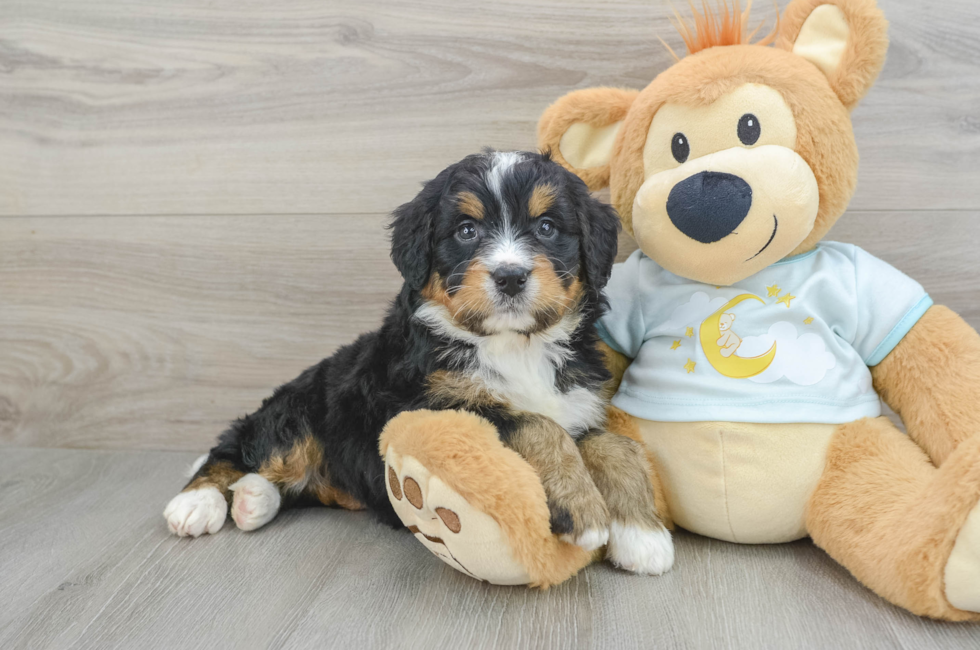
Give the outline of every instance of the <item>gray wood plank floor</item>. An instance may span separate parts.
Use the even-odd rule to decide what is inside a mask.
[[[441,564],[408,534],[377,525],[365,514],[319,508],[287,511],[261,531],[244,534],[228,523],[218,534],[193,540],[171,537],[160,514],[194,456],[186,453],[6,448],[0,455],[0,648],[357,648],[380,647],[462,648],[875,648],[978,647],[980,628],[924,620],[889,605],[856,583],[845,571],[809,542],[769,546],[741,546],[678,533],[676,569],[660,578],[630,576],[605,565],[593,565],[568,582],[546,592],[478,583]]]

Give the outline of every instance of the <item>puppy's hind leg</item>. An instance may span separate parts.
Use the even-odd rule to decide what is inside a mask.
[[[186,536],[197,537],[205,533],[213,534],[220,530],[226,518],[231,491],[230,486],[243,476],[243,472],[237,469],[231,461],[216,460],[213,453],[195,462],[194,474],[184,490],[174,497],[166,507],[163,514],[172,533],[182,537]]]
[[[262,463],[257,472],[246,474],[230,486],[234,494],[231,510],[232,517],[239,529],[246,531],[258,529],[271,521],[283,506],[284,498],[289,504],[301,495],[313,496],[324,502],[331,490],[324,460],[322,446],[304,423],[300,428],[304,433],[296,438],[290,447],[276,450]],[[357,504],[352,499],[350,504],[343,500],[342,493],[337,493],[343,506]]]
[[[279,511],[281,504],[281,494],[279,486],[257,473],[250,473],[244,475],[237,481],[229,486],[234,495],[231,510],[232,517],[238,528],[244,531],[250,531],[260,528],[272,520]]]

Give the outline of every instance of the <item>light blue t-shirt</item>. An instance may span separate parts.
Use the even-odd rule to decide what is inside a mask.
[[[612,404],[639,418],[661,421],[720,421],[774,423],[841,423],[881,413],[880,399],[873,389],[869,367],[881,362],[933,303],[922,286],[891,266],[853,245],[825,241],[809,252],[783,260],[731,286],[719,287],[686,279],[666,271],[639,250],[615,267],[606,289],[611,309],[598,323],[599,334],[613,348],[633,359]]]

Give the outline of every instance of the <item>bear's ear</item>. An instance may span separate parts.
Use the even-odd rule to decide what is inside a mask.
[[[560,98],[544,112],[538,123],[538,140],[540,150],[550,152],[553,159],[578,176],[594,191],[609,185],[610,164],[616,135],[639,91],[600,87],[575,91]]]
[[[776,46],[803,57],[818,67],[827,78],[833,91],[848,109],[852,109],[871,87],[884,63],[888,46],[887,22],[874,0],[792,0],[783,12]]]

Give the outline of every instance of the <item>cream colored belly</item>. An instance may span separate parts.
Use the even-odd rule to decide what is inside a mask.
[[[657,456],[672,518],[679,526],[699,534],[739,543],[775,543],[795,540],[806,536],[805,517],[806,503],[823,470],[827,448],[837,424],[760,424],[707,422],[697,423],[656,422],[637,419],[644,441]]]

